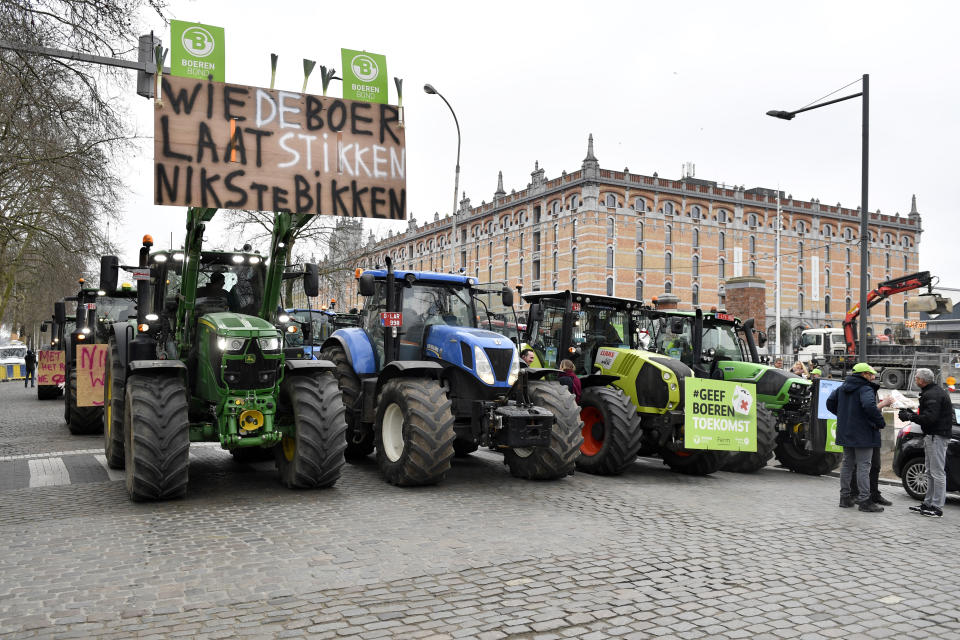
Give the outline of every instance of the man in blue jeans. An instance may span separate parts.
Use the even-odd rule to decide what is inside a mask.
[[[902,421],[909,421],[919,424],[924,435],[924,447],[927,482],[927,490],[922,504],[909,508],[927,517],[943,517],[942,508],[945,502],[946,484],[945,465],[947,447],[950,439],[954,414],[949,394],[941,387],[934,383],[935,376],[929,368],[919,368],[915,375],[915,381],[920,390],[919,410],[916,414],[906,409],[901,409],[899,416]]]
[[[826,402],[827,409],[837,416],[836,443],[844,447],[844,452],[840,475],[841,486],[839,507],[848,508],[857,504],[861,512],[883,512],[883,507],[870,500],[869,472],[874,449],[881,446],[880,430],[885,424],[877,399],[878,385],[873,382],[877,372],[867,363],[857,363],[842,384],[831,393]],[[858,495],[854,497],[851,492],[851,480],[855,473],[857,481]]]

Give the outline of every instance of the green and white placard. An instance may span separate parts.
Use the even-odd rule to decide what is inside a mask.
[[[225,82],[225,40],[223,28],[204,24],[172,20],[171,25],[170,67],[172,76],[200,79],[206,79],[212,75],[215,82]]]
[[[684,448],[756,452],[756,392],[754,384],[699,378],[685,379]]]
[[[825,444],[825,452],[834,452],[843,453],[843,447],[836,444],[837,420],[835,419],[826,419],[826,431],[827,429]]]
[[[388,104],[388,76],[385,56],[362,51],[342,49],[343,98],[347,99],[384,104]]]

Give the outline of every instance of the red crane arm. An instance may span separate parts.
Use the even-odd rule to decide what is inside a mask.
[[[880,283],[877,288],[869,292],[867,296],[867,305],[868,310],[891,295],[921,288],[931,284],[932,279],[929,271],[925,271],[896,278]],[[860,315],[860,306],[858,301],[847,313],[843,322],[843,328],[848,355],[857,355],[856,345],[855,319]]]

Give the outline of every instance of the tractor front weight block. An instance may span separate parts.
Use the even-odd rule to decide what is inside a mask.
[[[551,412],[546,409],[538,407],[521,407],[508,405],[499,407],[494,411],[501,425],[495,436],[497,445],[511,448],[548,446],[554,422],[554,417]]]

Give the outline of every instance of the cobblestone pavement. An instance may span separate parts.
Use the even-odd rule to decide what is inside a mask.
[[[838,486],[835,478],[811,478],[769,468],[750,476],[722,473],[700,479],[674,474],[655,461],[641,460],[618,478],[579,475],[551,484],[511,479],[498,456],[483,452],[457,462],[441,486],[403,490],[383,484],[372,461],[348,466],[336,488],[312,493],[281,489],[269,464],[241,465],[214,447],[192,449],[190,494],[184,500],[155,504],[129,503],[122,482],[88,478],[61,485],[13,487],[2,476],[3,466],[43,457],[0,460],[0,638],[260,637],[357,638],[810,638],[959,637],[960,628],[954,595],[960,591],[960,573],[952,554],[960,520],[960,502],[952,496],[942,519],[925,519],[906,510],[913,502],[897,487],[885,492],[895,503],[882,515],[837,508]],[[66,450],[59,435],[47,444],[43,438],[63,427],[58,404],[14,401],[12,388],[0,388],[0,439],[23,455]],[[72,466],[94,454],[61,455],[72,478]]]

